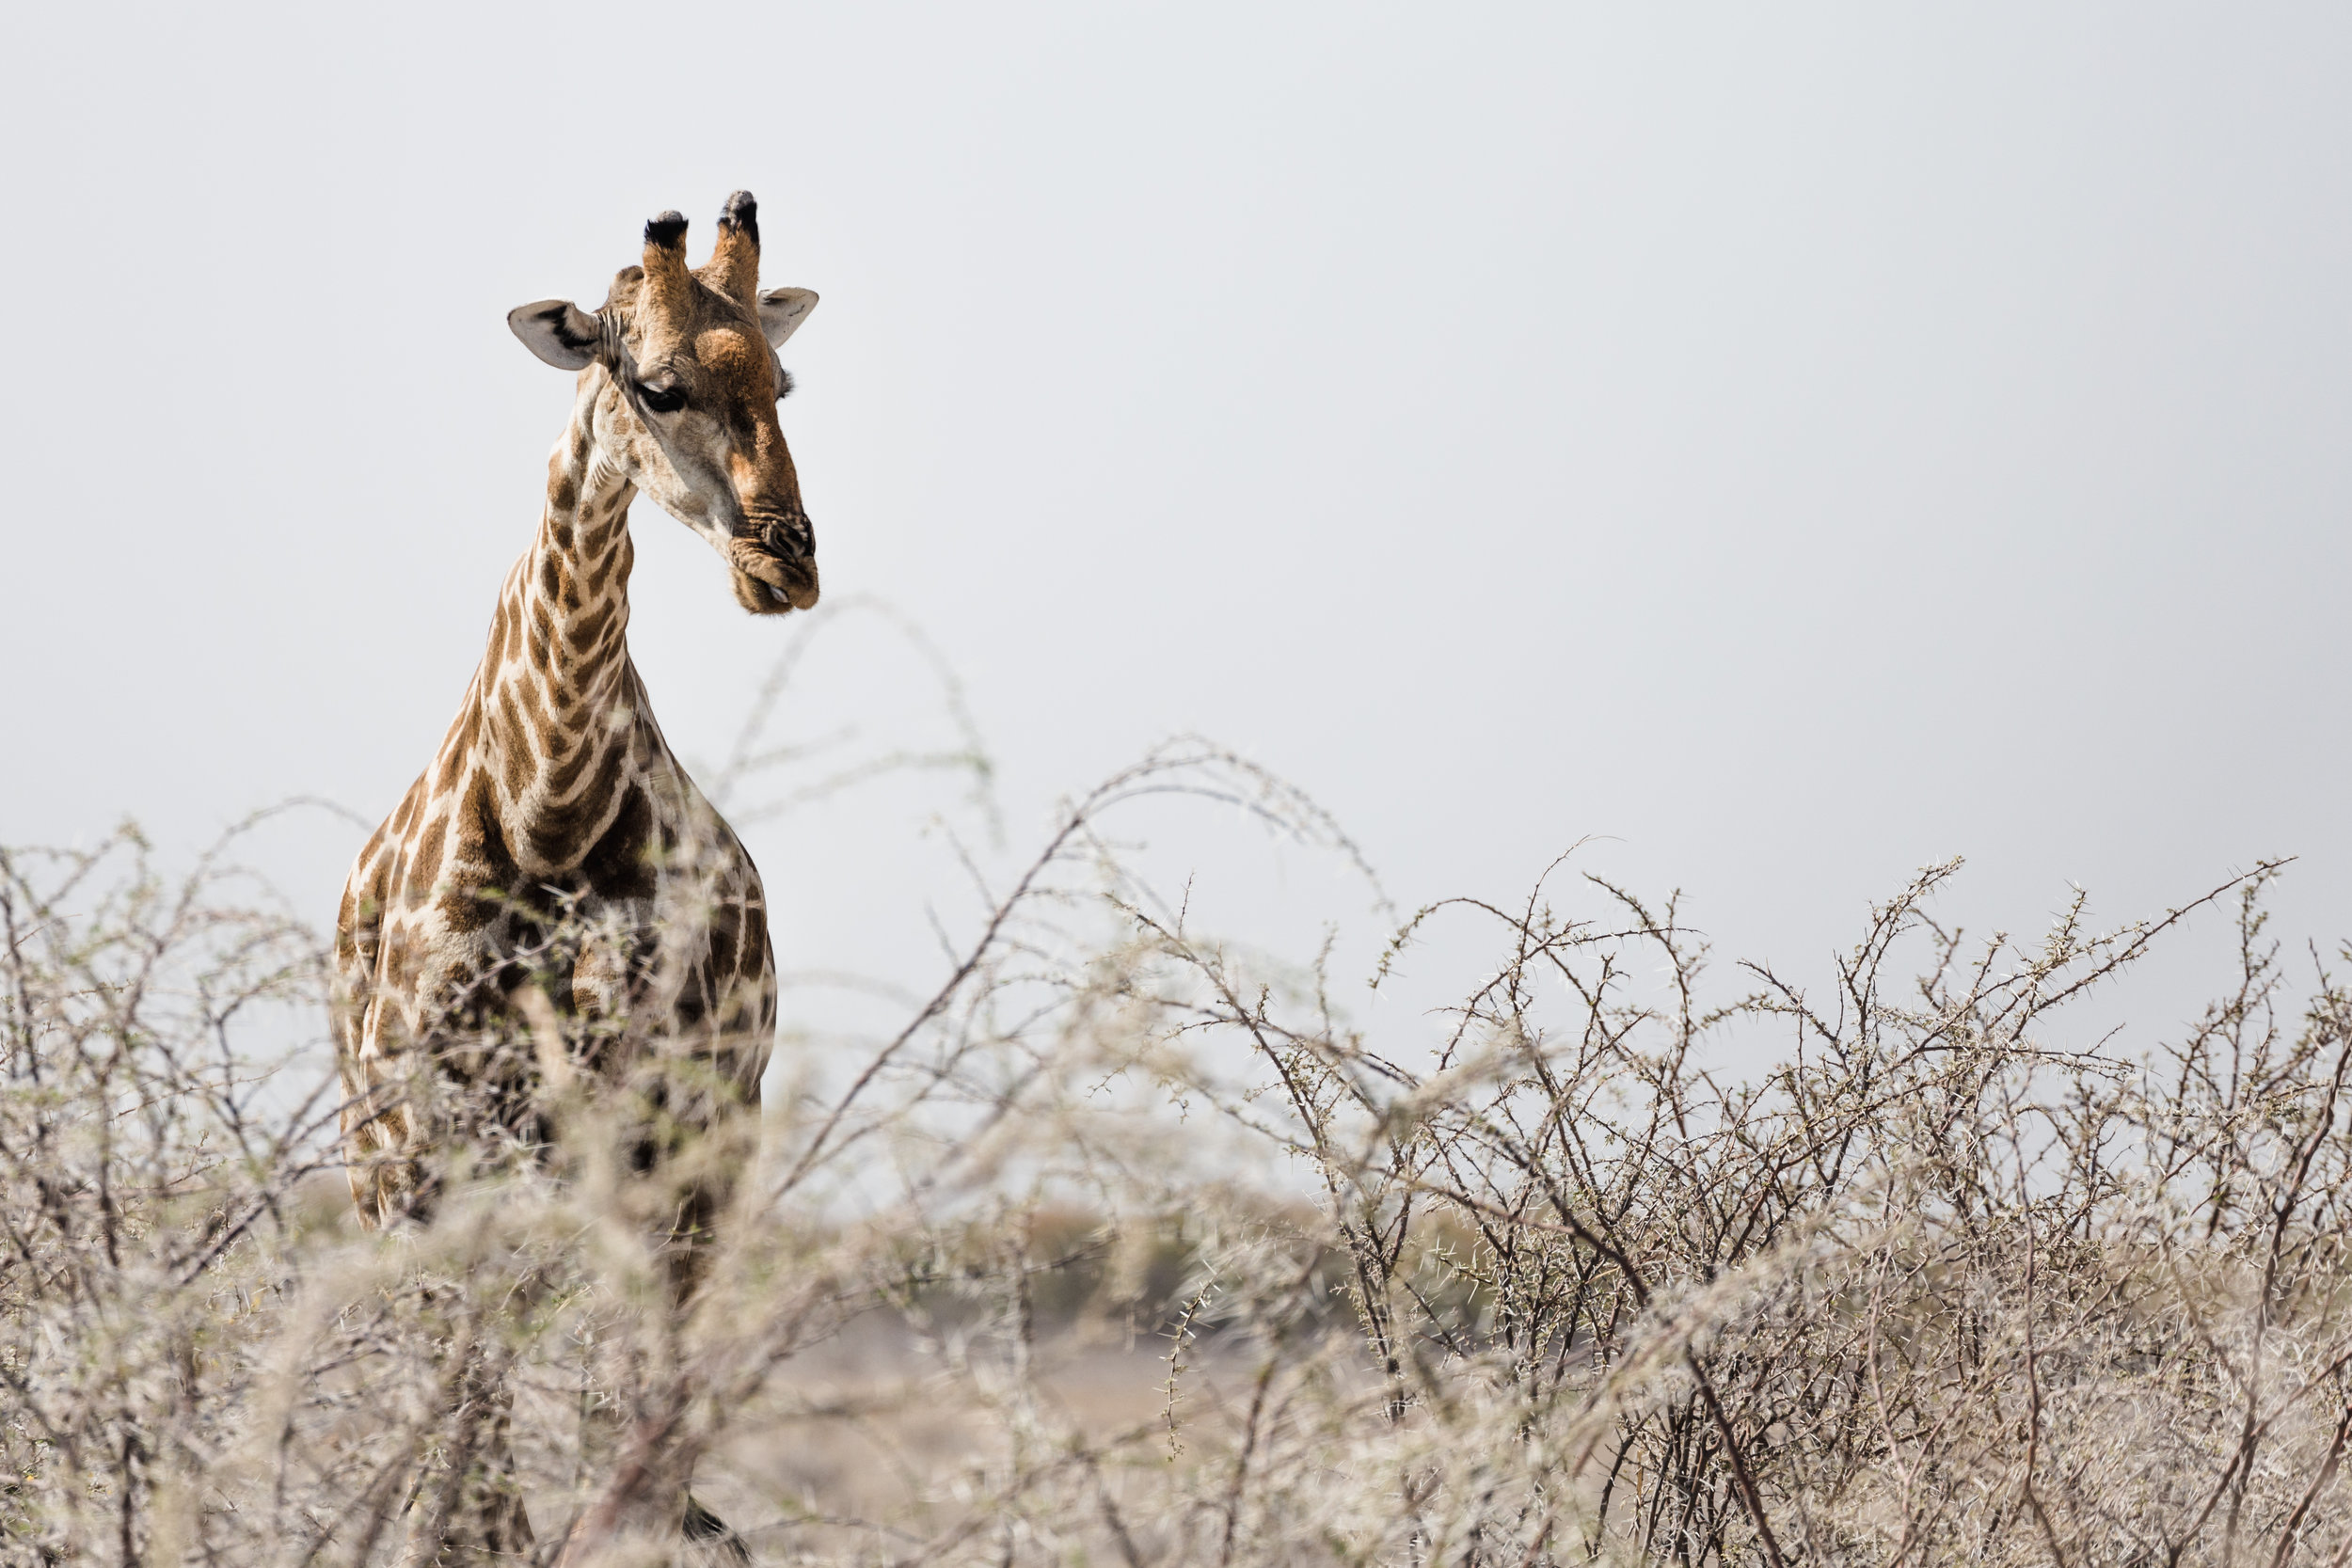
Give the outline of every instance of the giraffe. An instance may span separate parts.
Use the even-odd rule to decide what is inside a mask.
[[[570,420],[549,460],[544,508],[530,546],[506,576],[482,660],[437,754],[356,858],[338,911],[334,1036],[345,1098],[342,1123],[352,1197],[370,1229],[431,1212],[443,1159],[470,1138],[541,1145],[548,1135],[543,1090],[549,1076],[636,1085],[672,1141],[755,1121],[760,1082],[775,1030],[776,987],[762,883],[750,857],[667,747],[628,649],[630,504],[640,492],[711,543],[725,562],[735,599],[756,615],[808,610],[819,597],[814,539],[776,411],[790,384],[775,354],[818,302],[807,289],[758,290],[759,234],[755,198],[738,191],[724,204],[712,254],[700,269],[687,266],[684,217],[668,211],[645,224],[642,262],[621,270],[594,314],[555,299],[511,311],[508,325],[542,361],[578,372]],[[529,1551],[532,1532],[507,1471],[502,1391],[481,1386],[484,1466],[438,1509],[440,1538],[409,1549],[440,1561]],[[708,1229],[727,1197],[724,1171],[691,1178],[664,1243],[674,1309],[691,1298]],[[688,1497],[683,1476],[659,1485],[633,1518],[707,1537],[723,1528]],[[553,1021],[564,1060],[550,1060],[543,1022]],[[415,1094],[421,1073],[444,1093]]]

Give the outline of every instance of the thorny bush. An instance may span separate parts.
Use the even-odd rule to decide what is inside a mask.
[[[1421,912],[1391,952],[1447,919],[1490,926],[1499,959],[1435,1041],[1380,1047],[1346,1021],[1319,968],[1289,969],[1200,934],[1126,870],[1104,824],[1139,795],[1206,794],[1352,855],[1311,801],[1228,752],[1189,741],[1163,749],[1073,805],[892,1034],[845,1042],[769,1107],[760,1148],[692,1310],[669,1312],[640,1174],[597,1151],[594,1117],[564,1118],[564,1159],[459,1162],[431,1223],[365,1236],[349,1223],[332,1136],[335,1091],[306,1042],[326,982],[318,935],[215,858],[169,880],[131,831],[87,851],[1,854],[0,1097],[0,1553],[24,1562],[389,1562],[448,1499],[492,1424],[510,1425],[544,1551],[625,1472],[612,1433],[723,1470],[734,1518],[764,1560],[854,1563],[2268,1563],[2352,1560],[2342,1463],[2352,1428],[2351,998],[2324,974],[2292,991],[2260,911],[2268,864],[2192,904],[2236,911],[2240,973],[2185,1039],[2146,1057],[2056,1047],[2052,1024],[2186,914],[2097,935],[2075,907],[2036,945],[1966,944],[1930,919],[1940,866],[1878,911],[1822,995],[1755,968],[1721,990],[1674,909],[1585,879],[1509,908],[1462,900]],[[1136,1344],[1159,1391],[1110,1411],[1072,1392],[1068,1346]],[[1722,1040],[1782,1039],[1770,1071],[1726,1076]],[[477,1397],[485,1366],[511,1389],[511,1404]]]

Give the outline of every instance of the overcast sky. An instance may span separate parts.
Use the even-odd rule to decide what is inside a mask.
[[[1692,894],[1691,914],[1730,951],[1814,962],[1922,863],[1969,854],[1955,917],[2032,927],[2080,881],[2115,920],[2185,899],[2263,854],[2301,854],[2281,903],[2294,937],[2352,935],[2346,588],[2352,544],[2352,12],[2340,6],[1219,6],[27,7],[5,25],[7,420],[16,488],[0,557],[0,841],[86,840],[129,813],[184,847],[256,804],[310,792],[378,818],[430,755],[475,663],[502,571],[528,541],[570,388],[508,336],[505,309],[553,293],[594,305],[655,211],[682,208],[697,257],[729,189],[757,193],[771,283],[814,287],[824,302],[786,353],[802,388],[784,407],[832,598],[885,598],[946,650],[1001,762],[1009,843],[1034,839],[1051,803],[1178,730],[1221,737],[1314,791],[1358,834],[1399,900],[1514,890],[1580,837],[1612,874]],[[709,549],[641,501],[633,645],[674,745],[717,756],[785,633],[738,612]],[[790,962],[905,930],[909,809],[781,822],[754,835]],[[918,668],[872,637],[812,670],[808,714],[920,712]],[[263,860],[325,917],[359,832],[329,820],[271,840]]]

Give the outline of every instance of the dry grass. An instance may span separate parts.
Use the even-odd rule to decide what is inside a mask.
[[[1439,1563],[2344,1563],[2352,1547],[2341,1464],[2352,1423],[2352,1269],[2346,1261],[2352,999],[2323,974],[2292,990],[2263,927],[2265,867],[2207,895],[2238,916],[2241,961],[2199,1029],[2148,1059],[2051,1049],[2051,1018],[2153,950],[2170,921],[2095,935],[2072,913],[2036,944],[1964,947],[1928,917],[1939,867],[1877,911],[1824,995],[1750,969],[1720,986],[1673,908],[1562,873],[1518,908],[1456,903],[1416,918],[1483,922],[1498,956],[1434,1057],[1381,1049],[1327,1004],[1327,975],[1256,958],[1190,928],[1124,871],[1103,825],[1138,795],[1208,794],[1346,853],[1311,803],[1235,757],[1192,744],[1168,748],[1079,801],[896,1032],[870,1041],[837,1086],[775,1106],[693,1313],[662,1307],[660,1172],[604,1157],[595,1106],[566,1111],[562,1159],[456,1159],[431,1224],[362,1236],[336,1194],[332,1094],[314,1070],[273,1068],[325,1001],[319,935],[214,861],[167,880],[130,832],[90,852],[1,855],[0,1370],[0,1551],[21,1562],[360,1563],[430,1550],[437,1500],[476,1482],[485,1431],[511,1423],[523,1494],[546,1543],[651,1452],[701,1463],[701,1490],[770,1562]],[[1787,1042],[1776,1067],[1735,1081],[1708,1069],[1714,1040],[1765,1026]],[[1288,1163],[1312,1195],[1237,1175]]]

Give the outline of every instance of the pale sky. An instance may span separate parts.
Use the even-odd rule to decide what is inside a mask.
[[[1572,841],[1641,887],[1682,886],[1724,950],[1814,963],[1925,862],[1970,855],[1954,918],[2033,927],[2080,881],[2107,919],[2160,911],[2265,854],[2301,854],[2280,905],[2293,939],[2352,936],[2344,594],[2352,552],[2352,12],[2340,6],[1222,6],[28,7],[6,24],[8,414],[18,487],[0,558],[0,842],[87,840],[128,813],[183,848],[257,804],[315,793],[378,818],[427,759],[467,684],[505,566],[527,544],[569,387],[508,336],[508,307],[556,293],[594,306],[654,212],[681,208],[698,258],[729,189],[759,196],[770,283],[814,287],[824,302],[785,353],[801,387],[784,409],[831,596],[887,599],[951,657],[1002,763],[1009,846],[1032,842],[1051,803],[1179,730],[1223,738],[1314,792],[1358,834],[1399,901],[1515,891]],[[710,550],[642,500],[632,644],[674,745],[716,756],[784,634],[736,610]],[[904,808],[790,820],[751,834],[791,965],[923,934]],[[914,666],[882,646],[817,665],[806,717],[915,710]],[[324,920],[360,833],[325,818],[266,841],[263,863]]]

